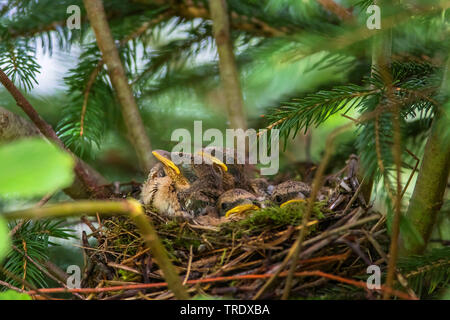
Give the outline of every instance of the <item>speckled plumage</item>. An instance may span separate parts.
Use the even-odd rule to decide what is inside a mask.
[[[250,169],[248,164],[240,163],[238,162],[246,162],[244,161],[238,161],[237,152],[229,148],[211,147],[202,148],[202,152],[209,154],[217,158],[227,164],[228,170],[226,171],[220,170],[222,177],[222,186],[225,191],[236,188],[243,189],[251,192],[252,190]]]
[[[210,207],[214,207],[217,199],[223,192],[221,185],[222,182],[220,173],[216,167],[203,161],[200,156],[187,153],[172,153],[162,150],[156,150],[160,156],[170,160],[177,156],[184,156],[188,161],[177,166],[180,172],[175,172],[174,168],[160,162],[152,169],[146,182],[142,187],[141,198],[144,204],[151,205],[161,213],[170,216],[187,216],[191,218],[203,213],[205,208]]]
[[[176,186],[171,177],[167,175],[162,164],[163,163],[157,163],[151,170],[147,180],[142,186],[141,199],[144,205],[148,205],[165,214],[172,217],[185,217],[186,213],[182,210],[182,206],[177,198]]]
[[[237,189],[232,189],[225,192],[218,199],[216,207],[218,211],[220,216],[224,216],[227,211],[239,205],[248,204],[254,204],[260,206],[254,194],[242,189],[236,188]]]
[[[299,181],[288,180],[288,181],[279,184],[275,186],[271,195],[271,200],[275,203],[279,205],[287,201],[294,199],[306,199],[311,194],[311,189],[309,185],[303,182]]]

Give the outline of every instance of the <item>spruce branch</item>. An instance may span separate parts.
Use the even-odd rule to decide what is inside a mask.
[[[90,150],[93,142],[100,148],[104,132],[106,127],[105,122],[105,118],[107,114],[115,114],[115,101],[111,97],[113,96],[112,89],[106,75],[103,60],[96,44],[87,47],[80,58],[80,61],[76,68],[70,70],[70,75],[64,79],[69,88],[68,91],[71,98],[70,102],[63,112],[65,115],[58,128],[58,134],[66,144],[69,147],[80,156],[83,156],[88,146]],[[135,54],[132,50],[127,47],[128,43],[135,40],[140,37],[151,27],[156,25],[167,18],[167,13],[163,12],[156,18],[142,23],[120,40],[119,45],[124,60],[130,60],[129,56]]]
[[[80,136],[83,136],[84,130],[84,123],[86,112],[89,96],[90,93],[96,79],[98,75],[103,67],[103,62],[101,59],[98,64],[94,69],[89,77],[89,79],[84,90],[83,95],[83,103],[81,112],[80,127]]]
[[[8,77],[15,83],[17,83],[26,90],[31,90],[37,82],[36,75],[39,71],[40,67],[36,61],[36,49],[23,39],[6,41],[0,44],[0,68],[2,68]]]
[[[399,268],[411,286],[423,299],[425,295],[429,295],[448,285],[450,281],[450,250],[447,246],[442,248],[435,248],[422,255],[413,255],[406,257],[401,257],[399,260]],[[428,288],[427,292],[424,292],[425,288]]]
[[[371,77],[378,77],[379,70],[384,70],[390,67],[392,52],[392,31],[390,30],[384,34],[380,34],[373,37],[371,44]],[[360,179],[365,176],[367,176],[367,178],[363,184],[362,189],[362,193],[366,203],[370,202],[376,172],[368,170],[364,166],[360,166],[358,174]],[[377,160],[380,165],[380,170],[383,177],[386,177],[382,158],[381,157],[379,122],[380,118],[378,114],[375,120],[376,149]],[[373,83],[372,83],[371,87],[373,88],[377,86]],[[384,182],[388,182],[385,178]],[[385,184],[389,187],[388,183]]]
[[[108,68],[111,81],[116,91],[117,96],[120,103],[122,113],[129,135],[129,139],[137,154],[141,167],[144,172],[149,172],[153,164],[151,152],[151,145],[145,128],[134,96],[130,86],[113,37],[111,33],[103,6],[102,0],[83,0],[88,16],[89,20],[96,36],[98,46],[102,53],[103,59]]]
[[[207,41],[211,38],[211,28],[204,23],[200,23],[199,25],[189,30],[188,35],[185,39],[175,39],[163,45],[159,46],[152,52],[148,56],[148,63],[143,69],[135,78],[132,83],[133,87],[137,86],[146,93],[155,89],[159,95],[165,90],[170,89],[169,85],[159,85],[158,88],[152,89],[147,88],[156,86],[152,83],[156,80],[162,84],[166,78],[174,81],[177,75],[183,77],[182,72],[186,73],[184,67],[190,58],[195,58],[195,55],[199,53],[201,49],[205,49],[205,44],[209,46],[211,42]],[[186,86],[186,83],[191,81],[183,81],[183,85]],[[190,83],[199,83],[195,80]]]
[[[292,31],[292,26],[280,24],[279,21],[273,20],[267,21],[258,16],[257,17],[253,11],[253,15],[248,12],[241,12],[238,7],[237,10],[231,10],[230,15],[232,19],[231,22],[231,28],[253,34],[256,36],[273,37],[277,37],[285,35]],[[174,11],[174,15],[182,18],[188,20],[199,18],[207,20],[211,20],[212,18],[210,11],[207,5],[207,1],[181,1],[178,3],[172,4],[171,9]],[[150,5],[164,5],[168,2],[164,0],[131,0],[131,2]],[[247,11],[244,8],[247,3],[243,1],[230,3],[227,5],[233,9],[234,4],[237,8],[241,3],[243,11]],[[260,11],[263,6],[257,6]],[[298,25],[295,29],[301,29]],[[254,7],[250,7],[251,9],[255,9]]]
[[[12,249],[8,254],[4,263],[4,269],[15,275],[21,279],[41,287],[46,286],[46,282],[44,275],[49,276],[43,266],[43,262],[48,260],[49,246],[56,245],[50,241],[50,237],[62,239],[68,239],[72,237],[68,232],[72,231],[61,226],[62,220],[52,221],[48,220],[33,222],[29,220],[20,220],[16,225],[12,224],[11,228],[16,231],[12,237]],[[17,281],[7,275],[6,280],[11,280],[11,283],[24,286],[24,281]]]
[[[285,39],[292,43],[289,47],[278,52],[272,53],[271,58],[276,61],[282,61],[286,63],[300,60],[322,51],[331,52],[338,52],[342,50],[348,50],[360,43],[378,36],[393,29],[411,22],[412,19],[434,14],[450,8],[450,3],[447,1],[439,1],[432,5],[425,5],[418,11],[402,8],[403,10],[399,10],[383,18],[383,30],[369,30],[365,25],[356,27],[352,25],[344,25],[337,27],[328,26],[326,32],[319,32],[303,31]]]
[[[269,128],[276,128],[280,129],[280,134],[287,138],[292,134],[295,137],[298,131],[303,129],[306,131],[312,125],[317,126],[324,122],[332,115],[345,110],[344,114],[353,108],[359,108],[373,95],[380,93],[380,88],[368,89],[358,85],[349,84],[351,85],[339,86],[331,90],[323,91],[307,95],[303,98],[295,99],[285,103],[267,116],[268,120],[272,122]]]

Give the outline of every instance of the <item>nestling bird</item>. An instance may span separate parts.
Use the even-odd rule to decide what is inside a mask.
[[[235,188],[243,189],[248,191],[252,191],[250,169],[248,164],[240,163],[237,153],[234,149],[217,147],[212,146],[201,149],[198,153],[207,163],[209,159],[213,159],[212,161],[216,167],[220,170],[222,177],[222,186],[225,191]],[[221,163],[226,162],[226,165],[219,165],[218,160]],[[209,160],[210,164],[211,160]]]
[[[235,189],[231,189],[222,194],[219,198],[217,202],[217,210],[220,216],[228,217],[231,215],[240,215],[247,212],[258,210],[260,207],[259,201],[257,199],[253,194],[247,191],[242,189],[237,188]]]
[[[141,199],[144,204],[152,206],[159,212],[163,213],[168,216],[172,217],[191,218],[183,209],[178,199],[177,192],[177,188],[179,189],[184,183],[181,178],[177,178],[177,169],[171,166],[171,164],[165,160],[156,164],[150,171],[147,181],[143,184],[141,194]],[[157,157],[160,161],[161,159]]]
[[[310,196],[311,190],[310,186],[304,182],[289,180],[275,186],[273,191],[271,195],[271,200],[275,203],[281,207],[289,203],[303,201]]]
[[[267,179],[263,178],[256,178],[250,180],[252,191],[259,199],[263,200],[270,196],[273,191],[274,187],[274,186],[269,183]]]
[[[221,187],[221,178],[220,173],[215,165],[226,167],[223,163],[213,157],[214,165],[205,163],[200,156],[187,153],[172,153],[162,150],[156,150],[152,153],[160,162],[151,170],[147,182],[143,185],[141,198],[145,204],[150,204],[163,214],[170,216],[179,216],[192,218],[197,215],[201,214],[208,208],[214,207],[216,200],[223,191]],[[177,166],[172,160],[174,156],[183,157],[186,161]]]

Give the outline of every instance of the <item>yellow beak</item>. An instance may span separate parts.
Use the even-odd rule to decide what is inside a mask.
[[[225,163],[224,163],[220,160],[217,158],[213,156],[208,153],[202,152],[204,151],[199,151],[198,154],[208,158],[214,163],[218,165],[226,172],[228,169]]]
[[[227,218],[231,215],[238,214],[242,214],[246,213],[250,211],[254,211],[260,209],[259,207],[253,204],[242,204],[244,205],[239,205],[227,211],[225,215]]]
[[[307,201],[303,199],[292,199],[290,200],[289,200],[281,204],[280,207],[281,208],[292,203],[303,203]]]
[[[174,162],[158,153],[159,152],[153,151],[152,154],[160,161],[166,166],[172,168],[176,173],[178,176],[180,173],[180,169],[176,166]]]

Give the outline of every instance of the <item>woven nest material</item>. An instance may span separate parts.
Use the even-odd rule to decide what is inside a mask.
[[[241,220],[224,222],[216,225],[206,225],[170,220],[151,211],[147,212],[191,296],[202,295],[241,299],[252,299],[279,267],[297,238],[302,227],[302,216],[306,209],[306,203],[298,203],[280,208],[265,208],[251,214]],[[322,298],[371,299],[380,297],[380,291],[366,289],[368,265],[378,265],[382,271],[386,268],[386,255],[389,239],[383,217],[366,205],[359,193],[359,182],[344,169],[337,174],[327,178],[326,185],[332,190],[327,200],[315,203],[295,269],[290,298]],[[170,299],[174,296],[167,288],[162,272],[145,246],[134,224],[125,217],[113,217],[101,220],[101,228],[94,229],[90,236],[97,240],[95,245],[89,244],[85,234],[83,244],[87,262],[82,286],[92,288],[117,287],[117,289],[90,294],[93,299]],[[288,266],[275,279],[269,290],[259,293],[259,299],[277,299],[281,297],[285,285]]]

